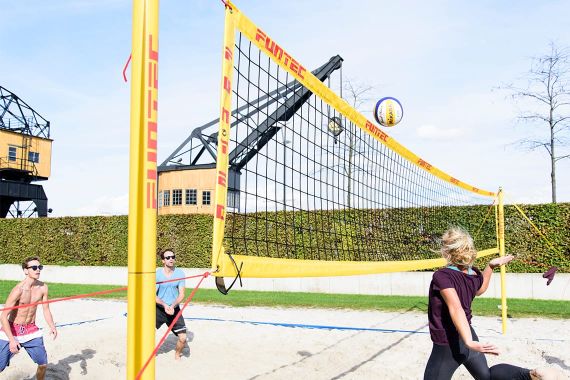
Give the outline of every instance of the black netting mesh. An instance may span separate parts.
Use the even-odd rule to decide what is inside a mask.
[[[437,258],[438,237],[450,226],[461,225],[473,234],[478,249],[496,247],[494,211],[489,208],[492,199],[478,196],[437,178],[387,148],[296,82],[290,75],[239,33],[236,38],[232,103],[232,120],[230,152],[230,181],[224,245],[227,253],[269,257],[326,260],[383,261]],[[330,83],[338,83],[339,71],[330,74]]]

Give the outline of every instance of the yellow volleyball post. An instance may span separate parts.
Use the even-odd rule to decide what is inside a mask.
[[[155,343],[155,281],[156,259],[157,181],[157,129],[158,59],[158,0],[133,0],[132,54],[131,69],[130,173],[129,184],[128,255],[128,299],[127,354],[127,380],[133,380],[153,352]],[[155,379],[155,363],[153,358],[139,379],[151,380]]]
[[[223,244],[226,209],[229,156],[229,151],[231,115],[231,104],[233,69],[233,61],[235,33],[235,23],[232,9],[233,5],[228,2],[225,9],[225,19],[224,36],[222,58],[223,56],[222,67],[220,119],[217,150],[216,171],[217,180],[215,186],[215,209],[213,229],[212,264],[212,272],[220,271],[224,261],[226,255],[221,255],[223,252]]]
[[[504,213],[503,192],[502,188],[499,188],[498,195],[498,229],[499,249],[499,253],[500,257],[505,256],[505,234]],[[502,325],[502,333],[506,334],[507,311],[506,290],[506,270],[505,265],[500,266],[501,286],[501,303]]]

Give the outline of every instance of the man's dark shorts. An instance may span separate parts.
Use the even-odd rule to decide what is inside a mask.
[[[157,304],[156,307],[156,329],[159,329],[164,323],[169,327],[175,317],[179,313],[180,309],[179,306],[175,307],[173,315],[168,315],[162,306]],[[173,327],[172,332],[177,336],[181,333],[186,333],[186,328],[184,320],[182,314]]]

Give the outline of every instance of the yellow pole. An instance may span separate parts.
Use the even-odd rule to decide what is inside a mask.
[[[500,257],[505,256],[505,234],[504,213],[503,192],[502,188],[499,188],[498,195],[498,229],[499,249],[499,253]],[[502,324],[502,333],[506,334],[507,311],[506,290],[506,270],[505,265],[500,266],[501,288],[501,302]]]
[[[226,211],[227,193],[227,185],[229,174],[228,168],[229,162],[230,124],[231,126],[231,103],[232,89],[235,35],[235,22],[231,5],[227,5],[225,11],[225,19],[223,49],[222,55],[223,59],[222,64],[221,96],[220,101],[220,119],[217,150],[216,172],[217,178],[215,188],[215,209],[213,229],[212,262],[212,272],[221,271],[223,262],[223,244]]]
[[[157,144],[158,44],[158,0],[133,0],[132,58],[131,65],[131,111],[130,134],[129,216],[128,225],[128,272],[127,367],[127,380],[134,380],[142,367],[153,352],[155,343],[155,272],[156,268],[157,170],[156,160]],[[149,380],[155,379],[155,362],[153,357],[140,379]]]

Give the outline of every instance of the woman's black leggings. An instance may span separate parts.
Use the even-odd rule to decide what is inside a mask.
[[[452,345],[440,345],[434,344],[424,374],[424,380],[450,380],[453,374],[460,365],[464,365],[471,375],[477,380],[531,380],[529,369],[519,367],[507,364],[499,364],[489,368],[484,354],[474,351],[469,350],[459,338],[459,343]],[[471,332],[474,340],[478,341],[478,337],[471,326]]]

